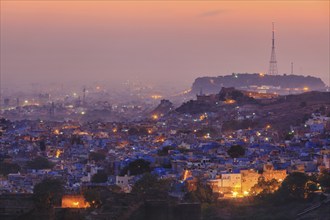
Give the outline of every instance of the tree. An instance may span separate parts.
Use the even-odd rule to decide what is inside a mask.
[[[131,175],[137,175],[149,172],[151,171],[150,164],[151,163],[143,159],[138,159],[129,163],[129,165],[122,170],[122,174],[127,174],[129,170]]]
[[[330,190],[330,174],[328,173],[323,173],[321,174],[320,174],[319,178],[319,182],[322,189],[323,190],[327,192],[329,192]]]
[[[294,173],[289,174],[284,180],[279,190],[278,191],[282,197],[287,198],[298,199],[303,199],[307,198],[309,191],[307,186],[307,182],[310,180],[306,174],[298,172],[294,172]]]
[[[237,158],[245,155],[245,151],[244,147],[243,147],[240,145],[232,145],[228,151],[227,152],[229,156],[233,158]]]
[[[55,205],[60,205],[61,203],[61,199],[64,192],[64,189],[63,184],[60,180],[49,178],[47,178],[40,182],[40,183],[36,184],[33,190],[33,195],[35,203],[37,208],[42,209],[48,209],[54,206]]]
[[[128,134],[131,135],[136,135],[140,136],[149,134],[148,133],[148,130],[144,127],[131,127],[130,129],[129,127]]]
[[[216,201],[216,194],[214,194],[211,188],[208,184],[203,184],[198,178],[196,185],[196,189],[195,191],[191,191],[186,194],[185,197],[186,200],[194,202],[209,203],[214,203],[212,202]]]
[[[168,156],[168,152],[169,150],[173,150],[175,148],[171,146],[164,146],[162,149],[157,151],[157,155],[160,156]]]
[[[10,173],[18,173],[16,172],[20,171],[20,167],[19,165],[15,163],[1,162],[0,163],[0,174],[5,175],[3,176],[7,176]]]
[[[102,203],[101,197],[101,193],[100,189],[87,189],[87,190],[83,192],[84,197],[87,203],[88,202],[92,208],[98,208]]]
[[[94,160],[95,162],[102,161],[107,157],[102,153],[96,152],[90,152],[89,156],[89,160]]]
[[[107,182],[108,177],[106,173],[104,172],[99,172],[95,174],[92,176],[91,182],[96,183],[102,183]]]
[[[262,175],[258,180],[258,183],[253,186],[250,191],[252,192],[252,195],[257,195],[261,197],[263,197],[267,195],[275,192],[280,187],[280,183],[275,179],[274,179],[267,181],[265,179]]]
[[[76,135],[72,135],[70,141],[70,142],[73,146],[75,144],[79,145],[83,143],[83,142],[80,137],[81,136]]]
[[[88,202],[92,208],[98,208],[102,206],[103,209],[104,207],[104,205],[109,204],[109,198],[113,198],[117,196],[114,195],[117,194],[121,193],[121,189],[119,186],[115,185],[112,185],[104,189],[103,187],[85,189],[83,192],[84,197],[87,203]]]
[[[45,151],[46,149],[46,144],[44,140],[42,140],[39,142],[39,146],[41,151]]]
[[[291,131],[287,133],[285,133],[284,138],[286,140],[292,140],[294,136],[294,132],[293,134]]]
[[[131,127],[130,129],[129,127],[128,134],[131,135],[138,135],[139,134],[139,130],[135,127]]]
[[[46,158],[38,156],[39,157],[37,157],[32,160],[27,162],[27,167],[30,169],[50,169],[55,165],[52,163]]]
[[[132,191],[134,193],[136,193],[145,197],[151,198],[155,199],[155,198],[159,199],[162,198],[162,199],[166,198],[171,186],[171,179],[158,179],[156,175],[153,175],[149,173],[145,173],[134,185]]]

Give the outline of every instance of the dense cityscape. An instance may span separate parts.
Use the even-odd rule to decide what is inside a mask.
[[[148,201],[161,201],[166,203],[169,199],[196,210],[196,202],[209,203],[219,200],[248,198],[271,194],[283,190],[291,190],[290,197],[304,199],[317,195],[321,195],[329,190],[330,146],[330,105],[328,92],[310,92],[294,95],[261,97],[255,99],[240,91],[233,88],[222,88],[217,96],[198,94],[195,107],[191,106],[186,110],[182,107],[194,101],[189,101],[176,108],[169,100],[157,100],[161,103],[146,114],[145,105],[99,106],[99,102],[91,102],[84,88],[81,99],[76,95],[62,103],[48,100],[44,103],[38,103],[27,100],[15,107],[8,106],[3,114],[12,120],[1,119],[1,192],[6,202],[13,200],[19,195],[37,195],[37,186],[46,187],[48,181],[54,181],[55,187],[48,190],[60,190],[58,194],[40,198],[41,204],[35,203],[37,207],[53,206],[57,209],[74,208],[94,211],[86,211],[91,219],[121,218],[126,213],[120,208],[113,212],[113,203],[101,197],[100,193],[115,193],[128,203],[135,198],[124,198],[128,195],[141,197]],[[290,107],[290,111],[305,109],[302,115],[295,113],[297,117],[292,124],[283,124],[278,122],[285,119],[285,113],[278,111],[275,107],[286,104]],[[20,200],[17,207],[5,206],[5,213],[15,215],[18,208],[23,214],[30,212],[34,204],[27,199],[26,204]],[[291,188],[284,189],[282,183],[295,175],[301,175],[296,178],[305,178],[298,193]],[[97,109],[104,115],[120,115],[124,118],[141,115],[133,120],[126,120],[111,122],[97,118]],[[213,100],[217,110],[204,111],[199,106],[209,105]],[[108,213],[104,208],[108,203],[111,207]],[[132,215],[136,210],[128,205]],[[199,219],[198,210],[193,218]],[[44,96],[39,96],[42,101]]]

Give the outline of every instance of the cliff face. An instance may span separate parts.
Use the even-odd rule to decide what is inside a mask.
[[[310,76],[290,75],[275,75],[277,76],[269,75],[264,75],[262,76],[256,73],[254,74],[235,74],[223,76],[213,77],[200,77],[195,80],[192,87],[192,93],[195,94],[199,93],[201,90],[205,93],[218,93],[222,87],[234,87],[238,89],[246,89],[252,86],[264,86],[262,85],[271,86],[285,88],[293,89],[294,88],[302,88],[307,87],[311,90],[320,90],[324,89],[325,85],[323,81],[319,78]]]

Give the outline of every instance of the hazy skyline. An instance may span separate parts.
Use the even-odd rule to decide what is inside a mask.
[[[35,82],[80,83],[103,82],[116,83],[134,79],[156,83],[162,82],[189,88],[195,78],[201,76],[215,76],[239,72],[267,72],[271,49],[271,24],[275,21],[276,35],[276,51],[279,74],[291,72],[291,62],[294,62],[294,74],[320,76],[325,83],[329,85],[329,1],[190,1],[155,1],[44,1],[30,1],[1,1],[1,62],[2,86]]]

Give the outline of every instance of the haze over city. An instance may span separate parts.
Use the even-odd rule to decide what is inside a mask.
[[[221,220],[256,219],[279,220],[329,219],[330,203],[330,124],[329,1],[296,0],[256,1],[241,0],[233,1],[190,1],[44,0],[0,0],[1,47],[0,68],[0,220]]]
[[[103,82],[112,87],[128,80],[137,80],[158,85],[170,85],[182,89],[189,88],[196,77],[225,75],[235,72],[252,73],[267,72],[271,49],[271,23],[275,21],[276,49],[279,74],[290,73],[292,61],[294,65],[294,74],[319,76],[327,85],[329,81],[329,1],[185,1],[155,2],[145,1],[1,1],[1,61],[2,87],[12,89],[15,85],[22,89],[33,83],[59,83],[81,85],[93,82]]]

